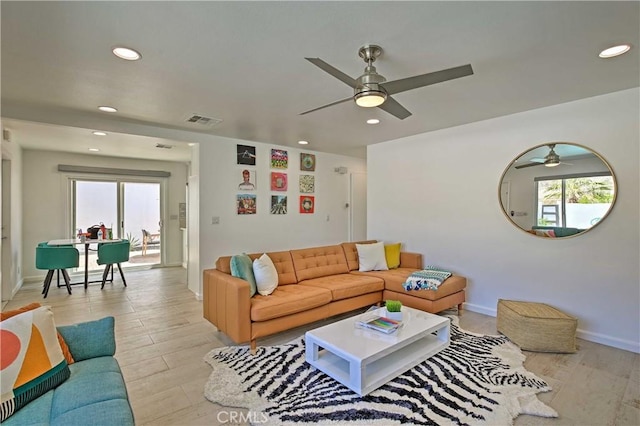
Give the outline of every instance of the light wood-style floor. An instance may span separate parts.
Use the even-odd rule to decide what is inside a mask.
[[[227,419],[230,410],[207,401],[203,395],[203,389],[211,371],[203,358],[211,349],[233,343],[202,317],[202,304],[186,286],[186,270],[179,268],[160,268],[140,271],[124,271],[129,286],[125,289],[116,273],[115,284],[107,284],[101,292],[99,284],[94,284],[86,291],[80,287],[73,287],[73,295],[67,295],[66,289],[52,286],[47,299],[42,300],[40,283],[26,284],[2,310],[10,310],[35,301],[52,306],[57,324],[62,325],[109,316],[116,317],[117,359],[122,367],[137,425],[218,425]],[[579,352],[568,355],[525,352],[527,369],[537,374],[553,387],[553,391],[539,396],[560,413],[559,419],[546,419],[530,416],[519,416],[515,425],[625,425],[640,426],[640,355],[585,341],[579,339]],[[463,329],[484,334],[496,334],[495,318],[463,310],[459,321]],[[257,341],[260,346],[285,343],[326,321]]]

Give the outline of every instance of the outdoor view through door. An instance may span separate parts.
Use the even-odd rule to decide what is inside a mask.
[[[111,229],[113,238],[125,238],[129,240],[131,245],[130,259],[123,267],[134,265],[151,265],[161,263],[161,251],[162,247],[160,236],[161,221],[160,194],[160,184],[152,182],[138,182],[83,180],[73,180],[73,197],[74,229],[81,229],[85,232],[89,227],[103,223],[107,229]],[[89,251],[88,271],[96,271],[104,269],[96,263],[97,251]],[[80,250],[79,272],[84,270],[84,250]],[[145,239],[143,234],[143,229],[155,237],[151,240]],[[98,248],[91,245],[92,250]]]

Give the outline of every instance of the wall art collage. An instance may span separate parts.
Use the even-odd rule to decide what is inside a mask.
[[[258,186],[255,166],[257,157],[255,146],[243,145],[237,145],[237,163],[239,167],[237,173],[237,187],[236,202],[238,215],[248,215],[257,214],[257,190]],[[290,188],[288,177],[289,159],[288,151],[280,149],[270,149],[269,167],[273,170],[269,172],[268,186],[273,193],[271,194],[270,213],[276,215],[283,215],[288,213],[288,192]],[[315,196],[310,194],[315,194],[315,175],[308,172],[315,172],[316,164],[316,154],[300,153],[299,170],[305,174],[298,175],[298,210],[300,214],[313,214],[315,210]],[[295,183],[290,184],[295,188]]]

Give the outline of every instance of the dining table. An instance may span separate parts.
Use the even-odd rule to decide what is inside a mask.
[[[87,239],[72,238],[68,239],[57,239],[48,241],[47,244],[51,246],[66,246],[70,245],[79,246],[84,245],[85,249],[84,258],[84,282],[70,283],[70,285],[79,285],[84,284],[84,288],[87,289],[89,283],[98,282],[102,282],[102,280],[89,281],[88,264],[88,257],[91,244],[104,244],[120,242],[123,239]]]

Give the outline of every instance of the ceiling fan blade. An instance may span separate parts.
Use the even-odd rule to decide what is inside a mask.
[[[519,169],[528,167],[544,165],[544,163],[532,162],[530,163],[529,163],[521,165],[515,167],[515,169]]]
[[[354,99],[352,98],[354,97],[349,97],[332,103],[303,112],[298,115],[303,115],[322,109],[335,105],[346,102]]]
[[[413,89],[446,81],[474,74],[470,64],[461,66],[452,68],[407,78],[383,83],[381,85],[386,91],[390,95]]]
[[[355,89],[357,84],[355,79],[352,78],[346,74],[318,58],[304,58],[315,65],[324,71],[338,79],[351,87]]]
[[[412,115],[412,113],[410,112],[394,99],[390,96],[388,96],[383,104],[377,107],[381,109],[402,120]]]

